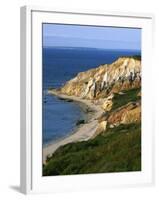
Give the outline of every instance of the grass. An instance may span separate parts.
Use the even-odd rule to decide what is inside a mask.
[[[140,60],[141,62],[141,55],[135,55],[131,57],[135,59],[137,60]]]
[[[113,99],[113,104],[112,109],[111,111],[116,109],[130,102],[131,101],[136,101],[142,98],[138,96],[137,95],[141,89],[142,88],[136,88],[138,89],[133,89],[126,91],[121,91],[125,94],[120,95],[122,94],[115,94],[114,98]]]
[[[68,144],[60,148],[55,152],[51,158],[48,158],[47,164],[43,166],[43,176],[61,175],[82,174],[98,173],[115,172],[141,171],[141,124],[137,124],[121,125],[119,126],[111,129],[111,128],[107,129],[103,134],[98,136],[92,140],[74,143]],[[115,94],[113,101],[113,106],[111,112],[120,107],[130,102],[139,100],[142,98],[137,96],[141,88],[136,89],[132,89],[127,91],[123,91],[124,94]]]
[[[49,160],[43,168],[43,176],[61,175],[82,174],[96,173],[113,172],[137,171],[141,171],[141,124],[131,124],[127,125],[121,125],[112,129],[109,129],[104,133],[91,140],[83,142],[79,142],[65,145],[65,146],[59,148]]]
[[[131,56],[123,56],[129,58],[133,58],[137,60],[141,61],[141,55],[135,55]]]

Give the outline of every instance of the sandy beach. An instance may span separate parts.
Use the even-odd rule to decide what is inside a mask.
[[[45,163],[47,156],[51,156],[59,147],[69,143],[80,141],[85,141],[90,139],[95,133],[98,125],[98,121],[97,118],[100,117],[103,112],[103,110],[100,105],[93,104],[91,100],[81,99],[83,98],[73,96],[69,96],[62,94],[58,93],[57,91],[51,90],[50,89],[49,93],[59,97],[59,98],[71,100],[81,103],[85,105],[91,110],[93,111],[90,118],[89,118],[88,122],[82,125],[78,128],[77,128],[75,132],[67,137],[56,142],[51,143],[43,147],[43,163]]]

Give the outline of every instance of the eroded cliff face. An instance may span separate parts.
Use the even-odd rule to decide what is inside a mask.
[[[122,124],[141,123],[141,62],[140,58],[136,57],[121,57],[111,64],[100,65],[99,67],[83,72],[79,73],[76,77],[67,82],[63,87],[58,90],[60,93],[65,94],[71,96],[76,96],[81,98],[90,100],[96,104],[100,105],[103,110],[103,115],[99,117],[98,122],[98,126],[94,136],[95,137],[103,132],[106,132],[107,128],[113,128]],[[118,100],[115,100],[117,94],[118,96]],[[125,97],[124,101],[121,100]],[[113,107],[115,103],[115,108]]]
[[[116,60],[116,61],[111,64],[100,65],[100,66],[94,69],[88,70],[89,71],[79,73],[76,77],[67,82],[61,89],[61,93],[69,95],[73,96],[72,95],[88,99],[95,99],[104,98],[108,96],[113,93],[117,93],[124,90],[128,90],[134,88],[139,88],[141,84],[141,62],[142,61],[137,58],[129,57],[123,57]]]
[[[99,122],[107,121],[110,125],[111,128],[120,124],[128,124],[133,123],[140,122],[141,118],[141,102],[139,101],[135,102],[130,102],[125,105],[120,107],[114,111],[113,110],[110,114],[104,115],[99,118]]]

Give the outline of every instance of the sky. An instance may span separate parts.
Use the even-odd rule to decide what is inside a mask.
[[[91,26],[73,25],[51,24],[43,24],[43,46],[46,47],[84,47],[89,48],[120,49],[141,50],[141,29],[131,28],[108,27]]]

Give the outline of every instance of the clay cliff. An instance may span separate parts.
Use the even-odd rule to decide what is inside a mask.
[[[76,96],[81,98],[90,100],[96,104],[100,105],[103,110],[103,115],[98,118],[99,125],[98,126],[94,137],[99,134],[106,130],[108,127],[111,128],[118,126],[121,124],[141,123],[141,58],[136,56],[133,57],[121,57],[111,64],[105,64],[87,71],[78,73],[76,77],[67,82],[64,86],[58,89],[58,92],[70,96]]]
[[[141,84],[141,60],[137,58],[133,57],[121,57],[111,64],[107,64],[101,65],[99,67],[89,70],[88,71],[79,73],[76,77],[67,82],[61,89],[61,92],[64,94],[77,96],[88,99],[95,99],[104,98],[108,96],[112,93],[117,93],[123,90],[128,90],[134,88],[139,88]]]

